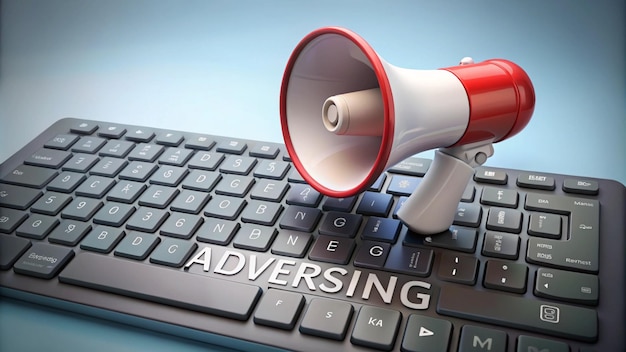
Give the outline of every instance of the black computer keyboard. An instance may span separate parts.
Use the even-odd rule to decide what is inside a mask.
[[[326,351],[351,350],[556,352],[561,351],[621,351],[625,349],[626,188],[620,183],[608,180],[486,167],[477,169],[474,179],[467,187],[449,232],[426,237],[410,233],[394,214],[419,183],[431,161],[412,157],[387,171],[363,194],[342,200],[325,197],[307,185],[298,174],[281,144],[77,119],[61,119],[0,166],[0,291],[3,295],[128,323],[193,339],[255,350],[266,347],[290,350]]]

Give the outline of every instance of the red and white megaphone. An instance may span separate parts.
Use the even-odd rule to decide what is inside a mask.
[[[493,152],[492,143],[499,142],[520,132],[528,123],[534,110],[535,94],[530,78],[519,66],[507,60],[495,59],[477,63],[465,58],[460,65],[434,70],[414,70],[396,67],[381,59],[365,40],[350,30],[335,27],[317,29],[306,36],[296,47],[287,64],[281,87],[280,104],[281,123],[286,147],[298,171],[310,185],[325,195],[338,198],[351,196],[367,189],[384,171],[416,153],[437,148],[433,162],[423,181],[399,210],[398,216],[413,232],[424,234],[433,234],[447,230],[452,223],[462,194],[477,165],[482,165]]]

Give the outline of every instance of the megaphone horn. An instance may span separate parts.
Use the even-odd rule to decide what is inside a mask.
[[[326,27],[313,31],[301,40],[288,61],[281,86],[280,105],[281,124],[286,147],[295,166],[306,182],[325,195],[338,198],[352,196],[367,189],[384,171],[418,152],[437,148],[433,162],[423,181],[400,209],[398,216],[412,231],[423,234],[433,234],[447,230],[452,222],[462,194],[477,165],[482,165],[493,152],[492,144],[509,138],[521,131],[528,123],[534,110],[535,96],[530,78],[518,65],[507,60],[494,59],[476,63],[465,57],[460,65],[434,70],[415,70],[396,67],[381,59],[367,42],[352,31],[337,27]]]

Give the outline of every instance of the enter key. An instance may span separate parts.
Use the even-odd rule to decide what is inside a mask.
[[[597,305],[599,294],[599,281],[596,275],[572,272],[548,268],[538,268],[537,273],[534,291],[535,295],[542,297],[560,300],[568,302],[590,305]]]

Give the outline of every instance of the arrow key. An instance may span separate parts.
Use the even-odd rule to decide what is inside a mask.
[[[403,351],[425,352],[426,351],[439,352],[447,352],[452,329],[452,325],[449,321],[416,314],[411,314],[408,319],[401,347]]]

